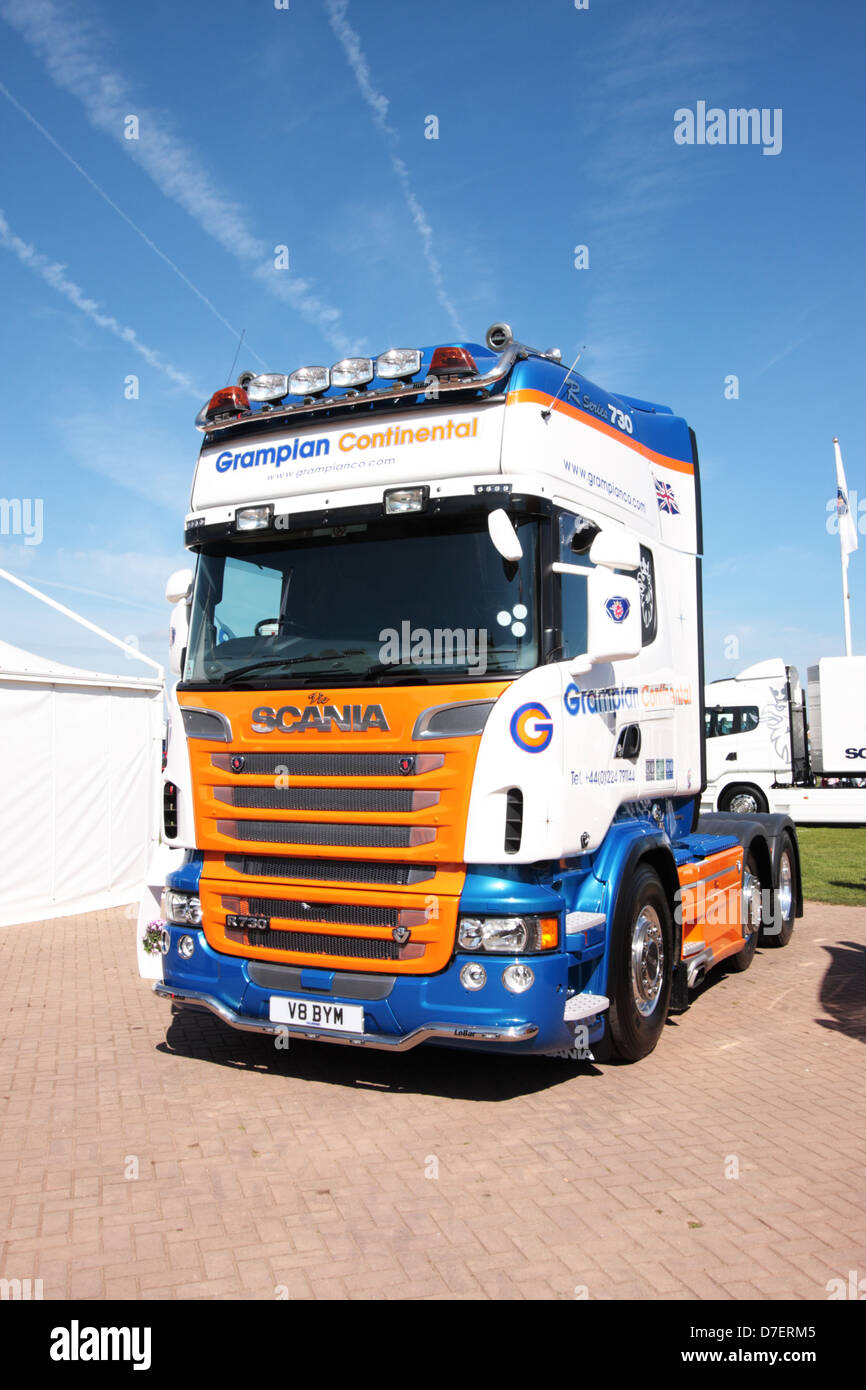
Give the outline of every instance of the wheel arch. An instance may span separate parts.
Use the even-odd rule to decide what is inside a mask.
[[[803,917],[803,891],[799,842],[795,824],[788,814],[774,812],[745,815],[730,813],[711,813],[701,816],[698,827],[699,832],[716,835],[730,835],[738,839],[745,849],[752,849],[758,858],[759,851],[765,855],[770,868],[771,884],[775,883],[776,872],[784,834],[788,834],[793,850],[795,870],[795,916]]]
[[[608,901],[607,915],[610,927],[606,949],[605,972],[609,976],[612,944],[615,937],[622,929],[623,904],[626,900],[628,886],[640,864],[646,862],[657,874],[665,890],[671,910],[674,940],[674,965],[679,961],[682,949],[681,914],[677,912],[677,895],[680,887],[674,856],[668,840],[663,834],[644,831],[636,836],[616,836],[617,843],[611,843],[604,863],[596,865],[595,874],[607,881]]]

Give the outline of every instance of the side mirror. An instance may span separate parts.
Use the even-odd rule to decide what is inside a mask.
[[[188,643],[189,633],[189,609],[187,601],[183,599],[175,603],[171,613],[169,639],[169,665],[172,672],[178,676],[182,674],[183,656]]]
[[[592,564],[606,568],[636,571],[640,565],[640,543],[633,534],[613,528],[608,528],[599,532],[593,541],[589,551],[589,558]]]
[[[589,573],[587,584],[588,614],[588,659],[594,665],[633,658],[640,654],[642,635],[639,585],[635,579],[611,572],[603,567]]]
[[[169,603],[176,604],[180,602],[186,602],[190,595],[194,580],[194,574],[192,569],[186,568],[174,572],[169,578],[166,584],[165,597]]]
[[[488,528],[491,540],[497,551],[505,560],[515,562],[521,559],[523,555],[522,545],[511,520],[504,509],[499,508],[489,513],[488,518]]]

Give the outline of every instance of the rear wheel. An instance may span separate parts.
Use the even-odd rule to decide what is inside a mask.
[[[751,784],[731,784],[725,788],[718,798],[718,809],[722,812],[732,812],[736,814],[753,814],[766,812],[769,808],[766,798],[758,787]]]
[[[624,1061],[637,1061],[653,1050],[659,1039],[669,1010],[673,965],[673,928],[669,903],[659,877],[649,865],[643,864],[637,868],[630,888],[623,926],[614,947],[615,955],[612,965],[613,986],[609,1022],[613,1053]]]
[[[782,836],[776,863],[773,902],[774,920],[765,931],[761,942],[768,947],[779,948],[786,946],[790,941],[793,933],[796,909],[796,860],[793,842],[789,832],[785,831]]]
[[[762,916],[762,887],[759,867],[751,851],[746,852],[743,873],[742,908],[744,922],[749,928],[749,933],[742,948],[727,961],[731,970],[743,972],[750,967],[754,958],[761,932]]]

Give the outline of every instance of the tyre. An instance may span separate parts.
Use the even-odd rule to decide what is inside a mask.
[[[781,837],[776,863],[773,899],[774,920],[762,935],[762,944],[772,948],[781,948],[789,943],[793,934],[796,909],[796,858],[792,837],[786,830]]]
[[[641,1059],[654,1049],[661,1035],[669,1009],[673,972],[673,926],[670,905],[659,877],[648,864],[640,864],[636,871],[619,919],[621,924],[614,946],[614,958],[611,963],[612,987],[609,1026],[613,1054],[622,1060],[632,1062]]]
[[[751,921],[752,929],[743,947],[734,955],[728,958],[727,964],[732,971],[744,972],[751,966],[761,934],[762,914],[762,886],[759,866],[750,849],[746,853],[743,872],[743,893],[742,897],[743,911]]]
[[[726,787],[719,796],[718,803],[719,812],[732,812],[736,814],[751,814],[768,812],[768,803],[765,796],[759,788],[752,784],[738,784],[734,783]]]

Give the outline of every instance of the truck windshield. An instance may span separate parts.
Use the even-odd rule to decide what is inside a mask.
[[[490,542],[485,515],[463,520],[416,518],[352,524],[277,542],[241,546],[224,543],[208,546],[199,558],[184,675],[184,685],[295,686],[339,679],[346,684],[464,680],[517,675],[538,665],[537,519],[515,520],[524,553],[519,562],[505,561]]]

